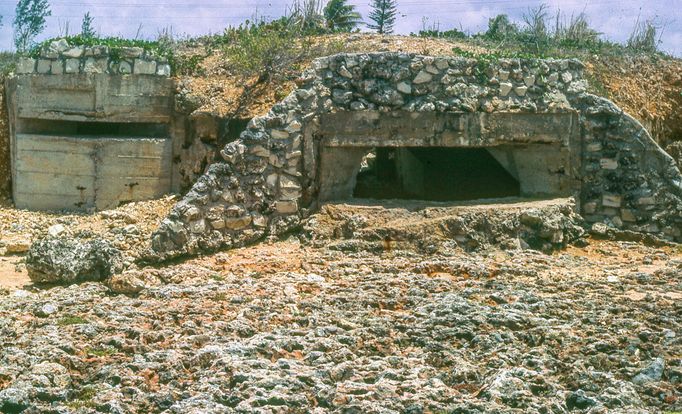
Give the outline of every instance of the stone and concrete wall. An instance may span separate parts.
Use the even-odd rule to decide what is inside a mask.
[[[118,158],[125,157],[123,164],[129,167],[132,159],[147,160],[149,165],[143,168],[132,168],[146,173],[140,180],[154,183],[145,190],[139,180],[129,180],[122,184],[140,184],[124,189],[133,191],[98,192],[98,194],[119,194],[124,200],[153,197],[168,192],[186,192],[216,159],[222,146],[235,139],[246,124],[245,120],[224,119],[209,113],[197,112],[175,97],[181,96],[182,84],[169,77],[170,67],[167,59],[150,55],[141,48],[123,47],[113,50],[105,46],[72,46],[62,39],[54,41],[41,51],[39,58],[20,58],[16,73],[0,86],[7,89],[6,98],[12,102],[1,106],[10,110],[0,121],[0,138],[7,138],[0,150],[7,149],[5,166],[7,170],[0,187],[8,197],[12,180],[11,164],[10,147],[15,153],[19,150],[10,141],[10,136],[24,135],[47,144],[52,143],[52,155],[58,165],[47,165],[40,171],[30,171],[47,177],[66,165],[68,157],[61,159],[58,146],[74,138],[73,128],[57,125],[64,120],[73,123],[116,123],[129,126],[126,130],[133,131],[128,138],[146,138],[146,149],[153,140],[157,145],[151,153],[133,151],[134,145],[119,146]],[[95,201],[92,195],[100,186],[93,172],[102,153],[112,154],[108,140],[89,139],[82,147],[94,162],[85,162],[89,167],[68,178],[67,169],[63,169],[60,180],[71,184],[63,194],[50,191],[49,199],[36,205],[17,202],[18,206],[48,209],[62,208],[82,210],[87,208],[110,206],[115,199]],[[146,136],[135,126],[141,123],[163,125],[167,132],[164,136],[154,135]],[[33,184],[26,187],[21,183],[15,190],[28,194],[37,190]],[[80,184],[76,176],[87,176],[89,185]],[[164,177],[161,183],[154,179],[159,173]],[[50,188],[50,182],[42,180],[45,187]],[[15,133],[9,133],[9,127],[13,127]],[[88,191],[74,190],[87,187]],[[52,120],[55,124],[45,126]],[[33,176],[27,181],[33,183]]]
[[[141,48],[121,48],[114,54],[104,46],[85,47],[68,45],[65,40],[57,40],[41,51],[40,59],[22,58],[18,64],[17,74],[6,82],[10,110],[13,196],[15,205],[20,208],[48,210],[70,210],[83,211],[109,209],[125,202],[156,198],[173,190],[173,165],[175,149],[172,133],[175,120],[174,101],[174,81],[169,78],[170,68],[165,61],[147,56]]]
[[[523,122],[510,129],[519,114],[569,114],[572,123],[564,141],[554,144],[566,153],[556,173],[579,200],[580,209],[590,221],[605,221],[617,227],[653,233],[671,239],[682,240],[682,176],[671,158],[657,146],[643,127],[607,100],[587,93],[582,64],[576,60],[531,60],[503,59],[487,65],[472,59],[420,56],[411,54],[375,53],[371,54],[343,54],[320,59],[299,80],[299,88],[261,117],[253,119],[239,140],[228,144],[221,152],[223,162],[213,164],[169,215],[154,236],[152,245],[156,258],[164,258],[248,243],[269,235],[283,234],[299,225],[300,220],[316,208],[320,189],[320,149],[325,147],[325,140],[335,140],[329,134],[325,137],[325,114],[347,113],[387,115],[400,111],[407,114],[438,113],[474,113],[496,115],[504,120],[500,130],[515,132],[492,138],[519,144],[537,138],[541,133],[527,127],[536,125],[534,121]],[[451,145],[490,145],[470,134],[458,141],[455,134]],[[420,142],[428,143],[435,133],[420,130],[426,138]],[[537,168],[554,168],[549,162]],[[548,145],[547,160],[553,159]]]
[[[171,66],[166,58],[148,55],[142,47],[120,47],[113,53],[107,46],[72,46],[64,38],[55,41],[40,51],[40,55],[35,58],[28,57],[20,58],[17,64],[16,73],[22,75],[32,74],[47,75],[61,75],[66,74],[93,73],[150,75],[171,76]]]

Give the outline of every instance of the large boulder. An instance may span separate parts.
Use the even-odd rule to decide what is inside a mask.
[[[25,261],[30,279],[36,283],[72,283],[86,281],[99,281],[123,270],[122,253],[105,240],[98,239],[81,242],[76,240],[60,237],[49,237],[33,243]]]

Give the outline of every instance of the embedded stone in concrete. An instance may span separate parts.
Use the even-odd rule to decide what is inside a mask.
[[[432,74],[429,73],[425,71],[420,71],[414,79],[413,82],[415,84],[421,84],[426,83],[431,81],[433,77]]]
[[[69,44],[67,40],[65,39],[57,39],[59,40],[52,41],[50,44],[49,49],[57,53],[61,53],[64,52],[69,49]]]
[[[79,58],[83,56],[84,52],[84,48],[80,46],[76,46],[76,47],[71,48],[63,52],[62,55],[63,56],[67,58]]]
[[[109,49],[107,46],[98,45],[87,48],[84,53],[84,56],[99,57],[101,57],[109,55]]]
[[[64,73],[64,62],[60,60],[56,60],[51,62],[51,73],[54,75],[59,75]]]
[[[156,74],[156,66],[157,68],[156,62],[152,61],[148,61],[140,59],[135,59],[134,64],[133,71],[134,69],[134,74],[147,75]]]
[[[131,74],[132,72],[132,64],[127,61],[121,61],[119,64],[119,73],[124,74]]]
[[[297,212],[298,210],[298,206],[296,202],[297,201],[277,201],[275,204],[275,208],[278,213],[283,214],[293,214]]]
[[[351,79],[353,76],[351,72],[345,67],[341,67],[339,70],[339,74],[344,77],[347,78]]]
[[[144,49],[140,47],[125,47],[120,49],[120,53],[121,57],[126,58],[138,58],[142,56],[144,52]]]
[[[501,84],[500,82],[500,95],[504,97],[508,95],[511,91],[513,87],[514,86],[510,83],[506,82],[502,82]]]
[[[412,88],[410,84],[406,82],[401,82],[397,84],[397,90],[400,92],[404,94],[411,94],[412,92]]]
[[[290,134],[286,131],[282,130],[272,130],[271,135],[273,139],[277,139],[281,140],[288,139]]]
[[[246,216],[244,217],[234,218],[225,220],[225,227],[231,230],[240,230],[246,228],[252,221],[252,216]]]
[[[83,73],[91,73],[95,74],[107,72],[108,66],[108,60],[101,58],[98,59],[91,57],[86,59],[83,67]]]
[[[36,69],[39,74],[46,74],[50,73],[52,63],[50,60],[40,59],[37,64],[37,68]]]
[[[72,74],[79,73],[80,69],[80,61],[77,59],[67,59],[65,62],[65,73],[70,74]]]
[[[525,96],[527,92],[528,88],[525,86],[519,86],[514,88],[516,94],[521,97]]]
[[[614,159],[613,159],[604,158],[600,160],[600,165],[602,169],[610,170],[614,170],[618,168],[618,161]]]
[[[171,68],[170,65],[166,64],[160,64],[157,69],[156,74],[162,76],[170,76],[171,72]]]
[[[623,221],[630,222],[635,222],[638,220],[637,219],[633,210],[627,209],[622,209],[621,212],[621,218]]]
[[[22,57],[17,60],[17,66],[16,70],[18,74],[29,74],[34,72],[36,64],[36,59]]]
[[[606,207],[613,207],[617,208],[621,207],[622,201],[622,197],[617,195],[604,194],[602,200],[602,205]]]

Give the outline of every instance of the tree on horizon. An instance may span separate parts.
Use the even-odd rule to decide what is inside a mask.
[[[92,38],[96,37],[96,34],[93,25],[94,18],[92,18],[89,12],[86,12],[84,16],[82,21],[81,32],[81,36],[85,38]]]
[[[396,0],[373,0],[370,5],[372,9],[369,15],[369,19],[375,23],[368,23],[367,27],[373,30],[376,30],[380,34],[389,34],[393,32],[393,27],[396,20],[397,8],[397,4]]]
[[[13,23],[14,29],[14,42],[17,52],[24,53],[32,46],[34,38],[44,30],[46,25],[46,17],[51,15],[50,5],[47,0],[20,0],[17,4],[15,18]]]
[[[324,15],[327,27],[333,31],[349,32],[358,26],[361,21],[361,15],[355,11],[355,6],[347,4],[347,0],[330,0],[324,8]]]

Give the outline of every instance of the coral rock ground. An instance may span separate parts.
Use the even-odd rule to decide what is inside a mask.
[[[592,240],[585,248],[572,246],[549,255],[531,250],[468,252],[455,249],[424,255],[411,250],[341,251],[304,244],[295,238],[266,243],[145,270],[166,282],[135,295],[114,295],[101,283],[51,287],[0,287],[0,412],[49,413],[229,413],[233,412],[516,413],[611,412],[632,413],[673,412],[682,410],[682,280],[682,253],[677,247],[651,247],[636,243]]]

